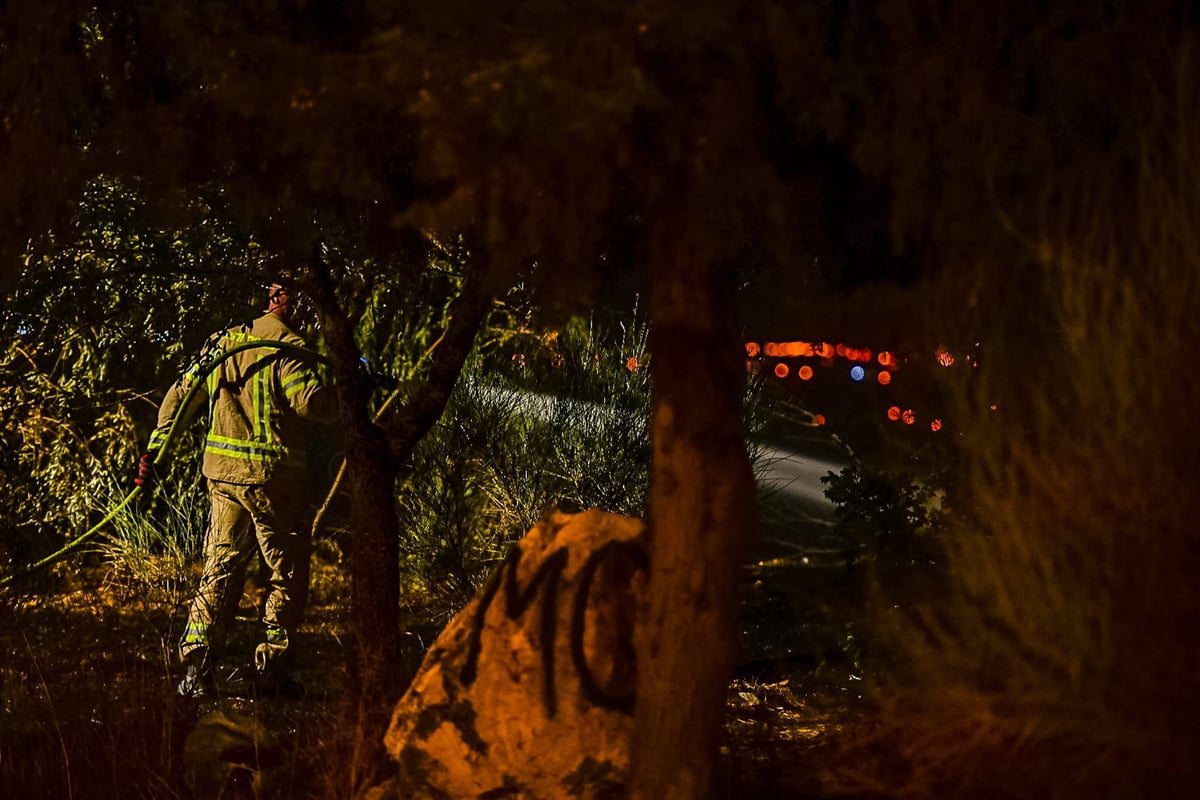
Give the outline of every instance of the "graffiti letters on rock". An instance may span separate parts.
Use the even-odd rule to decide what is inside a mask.
[[[452,621],[428,653],[410,689],[395,708],[385,744],[400,768],[389,793],[404,797],[476,797],[498,792],[521,797],[609,797],[622,794],[629,761],[636,679],[633,629],[648,572],[643,523],[594,510],[576,515],[554,514],[537,525],[518,543],[476,598]]]

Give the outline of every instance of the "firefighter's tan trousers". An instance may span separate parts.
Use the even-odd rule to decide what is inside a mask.
[[[217,656],[243,593],[246,565],[257,547],[270,574],[263,617],[265,641],[255,653],[260,668],[284,654],[301,616],[308,586],[311,545],[310,533],[300,525],[306,505],[300,481],[275,479],[264,485],[243,485],[209,480],[208,485],[212,511],[204,545],[204,567],[199,589],[190,606],[186,628],[180,644],[181,656],[186,660],[192,652],[202,648]]]

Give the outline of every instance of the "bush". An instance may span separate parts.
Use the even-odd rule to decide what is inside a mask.
[[[945,493],[939,474],[919,476],[896,474],[856,462],[837,474],[829,473],[820,480],[826,485],[825,494],[837,507],[834,513],[834,532],[846,547],[848,564],[867,559],[885,569],[901,569],[926,564],[935,559],[937,539],[944,525],[947,514],[943,504]]]
[[[170,229],[153,219],[134,189],[99,177],[86,185],[71,223],[52,235],[32,239],[18,285],[0,303],[0,454],[5,490],[0,496],[0,563],[14,569],[54,551],[98,520],[97,511],[105,499],[128,487],[136,459],[147,439],[154,417],[153,403],[146,400],[145,387],[162,386],[174,378],[203,335],[245,311],[264,258],[262,250],[220,219],[220,212],[199,201]]]
[[[552,508],[574,511],[595,507],[636,517],[643,514],[649,473],[649,382],[644,325],[604,332],[594,323],[574,320],[559,330],[540,337],[530,334],[513,337],[465,370],[442,420],[417,450],[412,478],[399,495],[401,515],[410,533],[403,548],[402,569],[409,591],[435,621],[443,622],[467,602],[510,545]]]

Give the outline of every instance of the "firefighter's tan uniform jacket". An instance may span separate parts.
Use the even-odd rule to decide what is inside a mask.
[[[265,484],[277,472],[301,475],[305,447],[300,417],[330,418],[331,397],[322,391],[317,375],[303,356],[277,347],[249,348],[222,360],[206,377],[200,375],[205,364],[236,347],[262,340],[287,342],[304,348],[306,342],[274,314],[268,313],[253,321],[213,335],[204,359],[191,367],[168,391],[159,410],[158,423],[149,441],[152,450],[162,446],[182,401],[196,380],[203,380],[186,415],[194,414],[205,402],[209,407],[209,428],[205,444],[202,471],[208,479],[239,484]]]

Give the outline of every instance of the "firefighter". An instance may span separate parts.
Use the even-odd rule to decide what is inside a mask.
[[[305,342],[293,329],[296,297],[284,280],[269,286],[266,313],[254,320],[212,335],[203,355],[166,393],[147,452],[140,458],[137,481],[145,490],[153,479],[153,463],[185,395],[197,379],[205,381],[184,413],[186,418],[207,403],[208,427],[202,465],[211,504],[210,522],[205,535],[203,572],[179,647],[184,673],[177,693],[198,699],[215,691],[216,663],[223,639],[241,598],[247,563],[257,548],[269,576],[263,616],[263,641],[255,647],[255,671],[259,684],[272,689],[288,679],[282,666],[301,616],[308,585],[311,538],[306,526],[304,417],[325,423],[333,417],[333,393],[322,386],[310,360],[292,350],[268,347],[243,350],[223,359],[221,354],[240,345],[264,339],[305,346]],[[203,368],[218,358],[220,362],[202,379]]]

